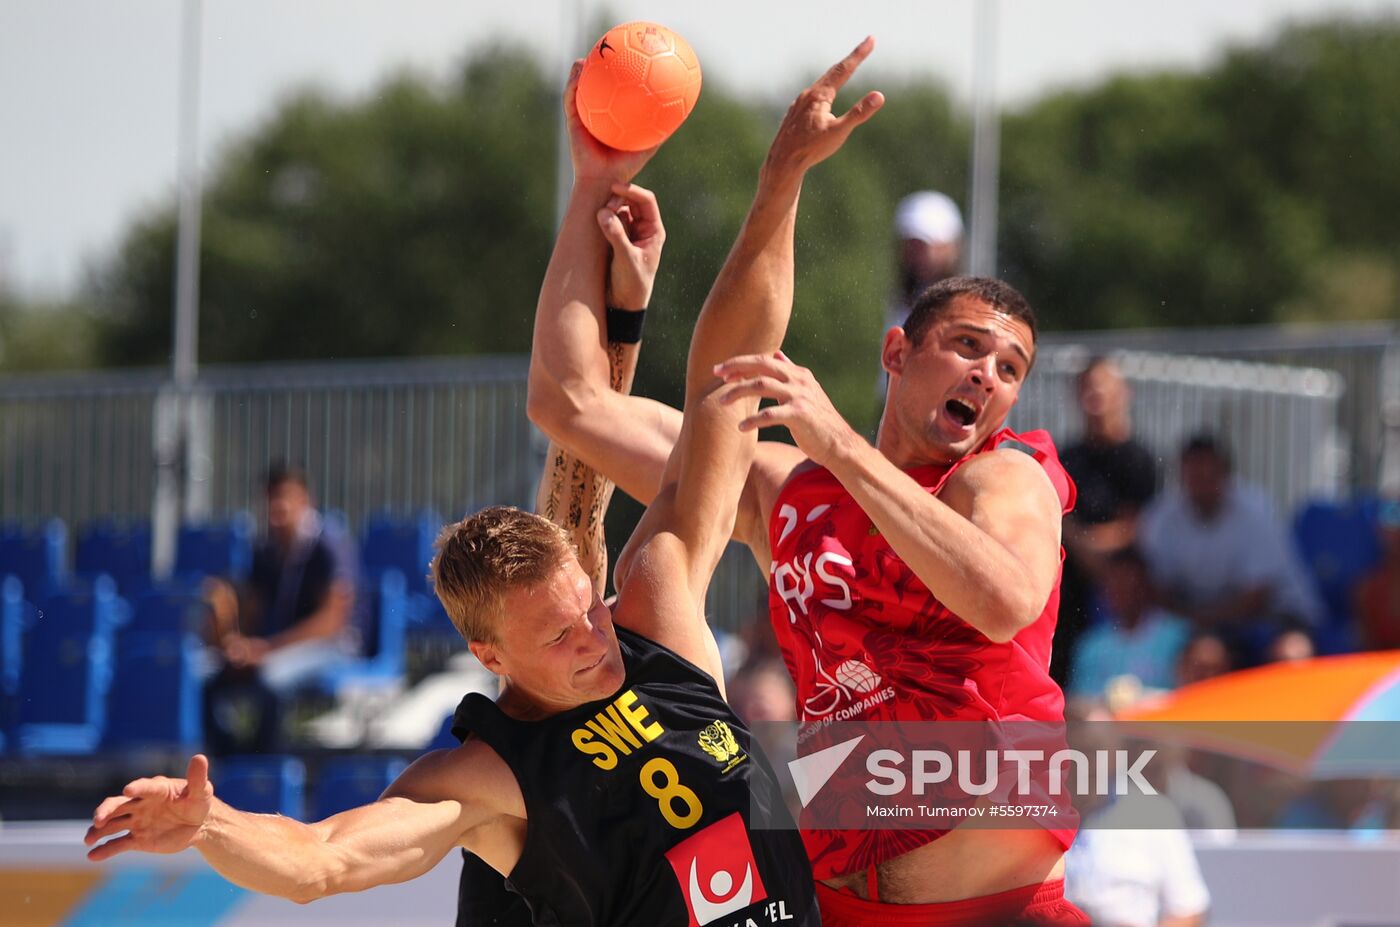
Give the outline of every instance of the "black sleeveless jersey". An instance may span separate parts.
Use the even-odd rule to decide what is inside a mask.
[[[452,732],[461,740],[474,735],[493,748],[512,769],[523,795],[529,820],[521,858],[503,885],[525,901],[537,927],[584,927],[590,925],[653,927],[807,927],[819,924],[809,863],[797,831],[791,827],[774,774],[708,675],[663,646],[622,628],[616,629],[626,672],[624,685],[615,695],[539,721],[512,720],[484,695],[468,694],[457,709]],[[459,914],[492,906],[488,898],[468,896],[483,880],[479,867],[460,884]],[[749,829],[751,814],[761,820],[789,822],[785,829]]]
[[[527,905],[522,897],[510,891],[504,879],[495,869],[475,855],[464,849],[462,853],[463,863],[459,879],[459,891],[456,927],[533,927],[534,922]]]

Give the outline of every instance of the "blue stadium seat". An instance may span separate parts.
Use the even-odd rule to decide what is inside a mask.
[[[24,633],[32,621],[33,609],[24,599],[22,583],[16,577],[8,576],[0,580],[0,693],[8,699],[14,698],[18,691],[22,662],[22,650]]]
[[[437,635],[455,635],[455,630],[432,591],[426,577],[433,554],[433,544],[442,527],[442,521],[435,513],[424,511],[406,517],[383,514],[370,519],[365,528],[362,546],[362,559],[367,575],[376,575],[392,568],[403,573],[409,598],[409,622],[412,627]]]
[[[176,575],[183,578],[218,576],[240,579],[247,575],[251,567],[255,523],[249,513],[238,513],[228,521],[183,525],[178,532],[175,571]]]
[[[143,591],[151,582],[151,568],[152,530],[149,522],[124,523],[112,521],[99,521],[87,525],[77,538],[74,571],[79,577],[92,577],[104,573],[112,577],[123,595],[130,596]]]
[[[1335,627],[1348,626],[1352,620],[1352,592],[1356,584],[1379,560],[1381,552],[1375,517],[1375,505],[1371,499],[1346,503],[1315,501],[1303,506],[1294,520],[1293,531],[1299,553],[1313,577],[1318,591],[1327,607],[1329,624]]]
[[[318,769],[311,820],[320,820],[351,808],[374,802],[407,766],[406,761],[398,757],[345,756],[330,759]]]
[[[220,798],[237,809],[254,813],[279,814],[299,819],[304,817],[306,769],[301,760],[294,757],[278,755],[228,757],[215,760],[210,772],[210,777]]]
[[[397,569],[404,575],[409,593],[430,593],[426,577],[433,552],[432,547],[442,523],[434,513],[424,511],[403,518],[382,513],[370,519],[365,527],[362,545],[362,559],[368,573],[375,574],[388,569]]]
[[[32,622],[34,613],[33,606],[23,599],[22,583],[16,577],[0,578],[0,742],[12,740],[18,720],[18,698],[22,667],[23,640],[25,632]]]
[[[116,748],[164,747],[186,749],[196,748],[202,740],[201,713],[202,687],[198,667],[202,645],[196,636],[180,631],[129,631],[123,632],[117,643],[115,672],[109,696],[104,745]]]
[[[132,617],[127,633],[142,632],[183,632],[202,634],[206,625],[205,612],[206,608],[197,583],[176,581],[156,586],[137,596],[132,602]]]
[[[92,589],[51,596],[36,603],[36,615],[23,642],[23,664],[20,675],[17,739],[21,750],[31,753],[86,753],[96,749],[105,728],[107,697],[114,669],[113,652],[117,629],[128,620],[129,606],[115,594],[114,584],[106,577],[99,577]]]
[[[13,574],[23,583],[26,596],[31,602],[63,589],[66,577],[67,529],[60,519],[51,519],[38,529],[27,529],[15,523],[0,524],[0,577]]]
[[[396,682],[403,678],[405,671],[405,642],[410,604],[405,589],[405,580],[401,571],[389,569],[378,575],[375,581],[363,586],[356,595],[367,598],[361,631],[364,640],[363,659],[349,665],[330,668],[320,680],[321,688],[333,693],[350,684],[365,685]]]

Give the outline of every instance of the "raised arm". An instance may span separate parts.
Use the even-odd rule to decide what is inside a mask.
[[[615,484],[578,455],[556,441],[551,441],[536,498],[536,511],[568,531],[580,563],[600,597],[605,594],[608,567],[603,522]],[[631,200],[613,194],[598,217],[612,249],[607,274],[607,303],[608,307],[644,310],[649,301],[665,235],[657,204],[650,192],[635,188],[643,194]],[[622,340],[609,333],[606,350],[611,394],[621,397],[630,392],[639,353],[639,343],[630,339]]]
[[[653,227],[641,212],[648,204],[636,200],[625,205],[631,221],[619,216],[623,209],[614,187],[631,179],[653,154],[654,150],[636,153],[616,151],[598,143],[582,127],[573,100],[581,63],[576,61],[565,89],[563,103],[575,180],[539,297],[531,357],[528,408],[530,419],[561,448],[610,479],[635,498],[647,503],[655,494],[664,465],[680,429],[680,411],[612,389],[610,378],[610,349],[604,312],[605,304],[625,311],[646,309],[664,232],[657,212]],[[645,281],[645,286],[616,286],[604,296],[607,282]],[[609,244],[612,248],[612,273],[608,274]]]
[[[784,336],[791,309],[793,281],[793,240],[798,199],[805,172],[837,150],[855,127],[875,113],[884,98],[870,93],[842,117],[831,113],[836,93],[873,48],[869,38],[798,96],[782,122],[762,170],[753,206],[698,318],[688,358],[685,413],[678,442],[667,463],[660,490],[623,554],[617,621],[666,644],[719,676],[709,630],[701,613],[710,576],[733,529],[736,509],[755,450],[755,436],[736,427],[757,408],[757,398],[725,404],[717,393],[724,383],[715,376],[716,365],[736,354],[776,352]]]
[[[303,903],[329,895],[410,880],[432,869],[456,846],[467,845],[467,835],[501,813],[489,791],[502,775],[501,760],[478,746],[427,754],[405,771],[380,800],[309,825],[286,817],[242,812],[217,799],[208,776],[209,762],[202,754],[191,758],[185,779],[158,777],[135,780],[99,805],[85,839],[90,860],[101,861],[131,850],[168,855],[193,846],[214,869],[235,885]]]

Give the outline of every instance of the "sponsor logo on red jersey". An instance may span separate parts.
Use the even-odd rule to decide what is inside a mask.
[[[698,832],[675,846],[665,854],[674,871],[687,905],[690,927],[701,927],[767,898],[766,891],[760,876],[746,826],[740,813],[736,812]]]

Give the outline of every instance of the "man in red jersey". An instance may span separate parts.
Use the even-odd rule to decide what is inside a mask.
[[[849,720],[1062,721],[1063,697],[1047,671],[1058,600],[1061,516],[1073,506],[1074,490],[1046,433],[1018,435],[1002,427],[1035,358],[1035,317],[1021,294],[998,280],[952,277],[919,297],[906,324],[885,333],[880,361],[890,377],[885,412],[873,447],[842,419],[810,372],[782,355],[736,357],[719,366],[728,401],[761,396],[777,402],[743,421],[742,429],[783,424],[798,446],[761,442],[742,495],[734,531],[769,573],[771,616],[796,686],[799,719],[810,724],[836,713]],[[1073,832],[1044,829],[990,830],[962,826],[948,831],[806,831],[826,924],[926,924],[1088,923],[1062,896],[1063,854]],[[681,414],[654,401],[613,393],[599,372],[549,370],[547,351],[537,351],[531,374],[532,418],[548,435],[643,502],[655,496]],[[760,175],[758,201],[797,197],[807,170],[842,143],[850,128],[830,113],[835,91],[871,50],[869,41],[837,69],[835,81],[814,84],[791,107]],[[792,300],[793,225],[766,240],[749,278],[754,300]],[[798,127],[812,139],[830,138],[828,146],[783,144]],[[536,346],[569,333],[537,322]],[[622,234],[604,223],[605,236]]]

